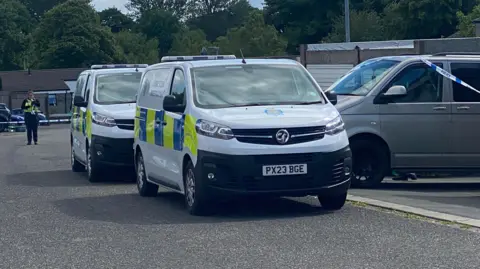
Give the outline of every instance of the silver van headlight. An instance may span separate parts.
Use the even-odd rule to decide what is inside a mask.
[[[210,137],[215,138],[226,140],[228,140],[234,138],[233,132],[232,131],[229,127],[215,123],[203,120],[198,120],[195,127],[196,127],[196,131],[198,134]]]
[[[339,133],[345,130],[345,126],[343,121],[340,115],[334,119],[326,124],[325,134],[326,133],[328,135],[334,135]]]

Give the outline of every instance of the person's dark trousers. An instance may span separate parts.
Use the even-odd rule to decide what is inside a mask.
[[[27,140],[28,144],[31,144],[32,140],[32,135],[33,137],[34,144],[38,142],[38,132],[37,134],[38,128],[38,121],[36,115],[30,115],[26,114],[25,116],[25,120],[27,135]]]

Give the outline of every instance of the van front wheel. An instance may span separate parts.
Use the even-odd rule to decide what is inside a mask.
[[[369,140],[353,140],[350,145],[353,157],[352,186],[355,187],[374,187],[379,185],[387,174],[390,166],[388,150],[382,144]]]
[[[185,203],[188,210],[191,215],[203,216],[212,214],[213,210],[212,207],[212,203],[210,203],[210,200],[201,181],[197,176],[195,172],[194,167],[191,161],[188,162],[183,173],[184,185]]]

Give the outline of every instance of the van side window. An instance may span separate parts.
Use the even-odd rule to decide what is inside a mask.
[[[142,96],[146,96],[144,95],[149,91],[150,83],[150,79],[152,71],[149,71],[144,75],[142,83],[140,87],[141,93]]]
[[[480,89],[480,63],[451,63],[452,74],[458,78],[462,80],[477,90]],[[453,90],[453,98],[455,102],[480,102],[480,94],[470,89],[455,82],[452,82]]]
[[[90,79],[91,76],[89,74],[85,81],[85,87],[82,87],[86,89],[84,93],[84,100],[88,100],[89,95],[90,91],[89,87]]]
[[[182,100],[182,104],[186,105],[185,104],[185,95],[186,87],[184,74],[182,70],[180,69],[176,69],[174,75],[173,81],[172,82],[170,94],[175,96],[178,100]]]
[[[151,76],[149,78],[149,95],[153,96],[162,97],[166,95],[168,90],[169,79],[172,71],[171,70],[173,69],[167,68],[160,68],[158,69],[153,70],[150,72]]]
[[[434,70],[425,64],[417,64],[410,66],[400,72],[389,85],[386,90],[392,86],[404,86],[407,91],[407,95],[405,96],[395,98],[391,101],[394,103],[419,103],[442,102],[443,86],[443,76],[442,76]],[[435,63],[437,66],[442,67],[441,63]]]
[[[75,92],[74,96],[83,96],[82,93],[85,83],[85,75],[81,75],[77,80]]]

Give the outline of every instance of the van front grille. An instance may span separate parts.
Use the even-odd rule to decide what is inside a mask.
[[[276,134],[279,130],[283,129],[287,130],[290,135],[288,142],[282,145],[295,144],[309,142],[322,139],[325,135],[325,126],[314,126],[312,127],[281,128],[255,129],[232,129],[233,133],[238,141],[243,143],[258,144],[275,145],[279,145],[275,138]]]

